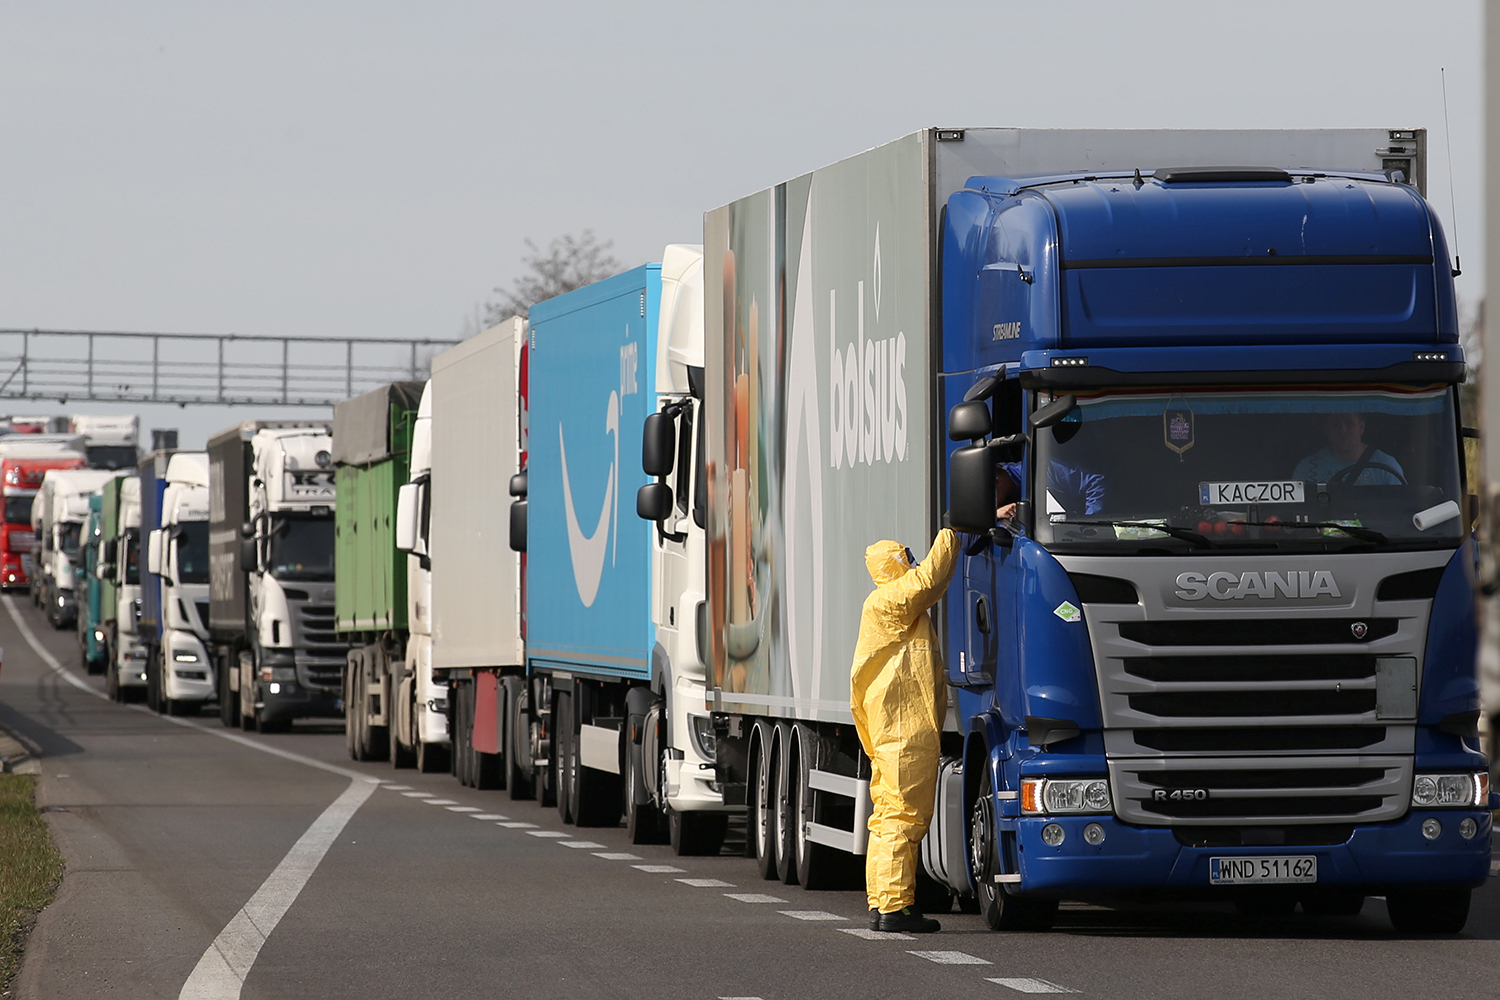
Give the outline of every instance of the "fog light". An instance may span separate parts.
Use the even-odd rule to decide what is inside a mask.
[[[1100,824],[1094,823],[1090,823],[1083,829],[1083,838],[1090,846],[1097,846],[1103,843],[1106,837],[1105,830]]]
[[[1442,834],[1442,825],[1436,818],[1428,818],[1422,823],[1421,830],[1423,836],[1430,841],[1436,840]]]
[[[1478,825],[1474,819],[1470,818],[1465,818],[1460,823],[1458,829],[1461,837],[1466,840],[1474,839],[1478,831]]]
[[[1050,823],[1043,827],[1041,834],[1042,840],[1049,846],[1056,847],[1061,845],[1065,838],[1065,832],[1062,826],[1054,823]]]
[[[268,689],[270,694],[279,694],[281,691],[281,684],[276,682],[271,682]]]
[[[147,680],[147,675],[144,671],[138,674],[138,679],[143,682]]]

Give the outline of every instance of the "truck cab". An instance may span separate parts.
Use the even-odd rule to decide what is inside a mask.
[[[1465,478],[1457,386],[1464,376],[1448,251],[1430,207],[1402,176],[1271,168],[1165,168],[1131,173],[971,179],[945,206],[943,308],[950,520],[966,540],[947,604],[948,659],[962,733],[940,781],[938,815],[947,816],[956,889],[971,879],[988,922],[997,928],[1044,926],[1067,894],[1141,888],[1216,894],[1255,912],[1357,912],[1367,895],[1384,895],[1398,930],[1454,932],[1464,924],[1471,890],[1488,876],[1493,798],[1475,730],[1472,507]]]
[[[88,515],[84,525],[80,566],[79,609],[77,624],[81,664],[89,675],[103,673],[107,662],[107,646],[105,639],[102,599],[104,586],[99,574],[103,545],[103,486],[88,496]]]
[[[331,455],[332,437],[326,426],[262,428],[249,441],[253,458],[248,486],[249,519],[242,530],[247,543],[243,568],[248,574],[248,623],[251,629],[250,655],[240,655],[239,692],[242,717],[264,730],[288,728],[295,717],[342,717],[340,698],[341,677],[348,646],[334,632],[334,520],[335,482]]]
[[[140,627],[141,613],[141,481],[137,475],[129,475],[121,481],[118,493],[116,534],[112,542],[106,541],[106,558],[100,569],[113,581],[115,595],[114,608],[106,608],[114,623],[111,629],[106,625],[112,653],[110,671],[106,678],[106,688],[115,700],[124,701],[145,692],[148,677],[146,668],[147,654]]]
[[[51,469],[44,476],[41,488],[33,504],[33,522],[38,540],[36,560],[37,570],[35,584],[40,602],[50,624],[59,629],[74,626],[77,614],[77,589],[84,524],[88,511],[88,496],[114,474],[107,472],[82,469]]]
[[[204,452],[179,452],[147,458],[142,464],[153,472],[149,485],[150,507],[145,545],[147,570],[143,583],[143,632],[148,651],[148,701],[153,708],[173,714],[189,714],[216,697],[216,685],[207,650],[208,586],[208,462]],[[164,467],[159,478],[154,474],[158,466]]]

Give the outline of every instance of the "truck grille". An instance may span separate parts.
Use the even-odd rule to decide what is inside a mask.
[[[293,638],[300,678],[304,685],[329,689],[340,689],[342,681],[342,673],[350,644],[335,633],[335,606],[330,603],[309,602],[294,605],[292,612],[294,625]]]
[[[1110,761],[1117,812],[1127,822],[1154,824],[1223,824],[1226,820],[1334,823],[1343,820],[1375,823],[1404,815],[1411,794],[1411,758],[1343,756],[1276,761],[1252,758],[1139,759]]]

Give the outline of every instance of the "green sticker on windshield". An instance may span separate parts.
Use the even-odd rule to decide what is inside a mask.
[[[1070,602],[1065,601],[1056,608],[1053,613],[1065,622],[1075,623],[1081,620],[1081,610]]]

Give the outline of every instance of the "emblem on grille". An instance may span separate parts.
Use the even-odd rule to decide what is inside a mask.
[[[1368,634],[1368,625],[1364,622],[1355,622],[1349,626],[1354,639],[1361,640]]]

